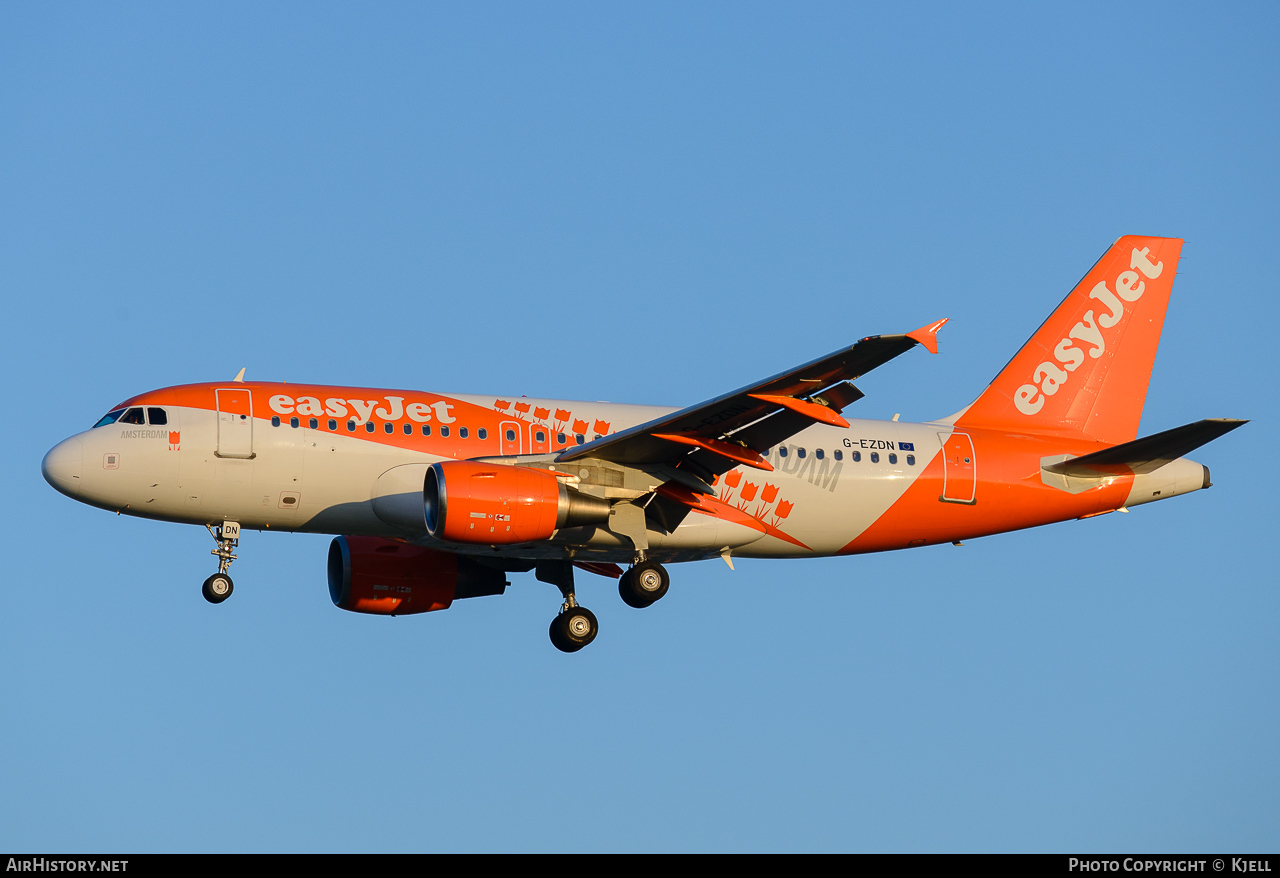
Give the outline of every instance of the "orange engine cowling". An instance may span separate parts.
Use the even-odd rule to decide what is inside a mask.
[[[428,469],[424,489],[424,503],[428,533],[439,539],[461,543],[506,544],[545,540],[557,530],[566,527],[603,524],[608,521],[610,505],[607,501],[569,488],[548,472],[523,467],[462,461],[447,461],[434,464]]]
[[[328,579],[331,598],[339,608],[356,612],[384,615],[403,615],[447,609],[455,599],[502,594],[507,584],[503,572],[482,565],[471,559],[451,553],[373,537],[339,536],[331,542],[328,560]]]

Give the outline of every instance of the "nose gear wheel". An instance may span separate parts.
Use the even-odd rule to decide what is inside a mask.
[[[202,587],[202,593],[206,600],[213,604],[217,604],[222,602],[232,595],[233,583],[230,577],[221,573],[217,573],[205,580]]]

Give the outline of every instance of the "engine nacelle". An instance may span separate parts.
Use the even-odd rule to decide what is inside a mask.
[[[447,609],[455,599],[502,594],[507,584],[503,571],[492,569],[464,556],[374,537],[338,536],[331,542],[328,560],[328,581],[331,598],[338,608],[355,612],[385,615],[403,615]]]
[[[550,473],[523,467],[462,461],[447,461],[431,465],[427,472],[424,489],[424,506],[428,533],[439,539],[462,543],[507,544],[545,540],[560,528],[608,523],[610,505],[607,501],[569,488]]]

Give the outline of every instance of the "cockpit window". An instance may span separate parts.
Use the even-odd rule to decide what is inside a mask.
[[[142,408],[130,408],[125,413],[118,421],[123,424],[129,424],[144,425],[145,421]]]
[[[149,424],[153,426],[160,426],[167,425],[167,414],[165,409],[156,407],[148,407],[147,414]]]
[[[124,409],[118,409],[105,414],[94,426],[94,428],[109,425],[116,422],[124,412]]]

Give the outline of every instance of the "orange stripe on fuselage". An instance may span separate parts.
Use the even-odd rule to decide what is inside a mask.
[[[970,430],[975,452],[977,485],[973,505],[940,501],[943,494],[944,464],[942,451],[936,454],[900,498],[862,533],[843,548],[839,554],[874,552],[966,539],[1072,519],[1122,507],[1130,491],[1132,476],[1117,476],[1109,483],[1074,494],[1043,484],[1040,473],[1041,458],[1063,454],[1080,455],[1101,449],[1105,445],[1073,439]]]
[[[175,386],[144,393],[123,402],[117,408],[142,405],[175,406],[216,412],[215,391],[233,389],[251,391],[254,418],[268,424],[273,416],[281,417],[282,429],[289,429],[289,419],[296,416],[305,428],[311,417],[318,418],[317,432],[331,433],[390,447],[406,449],[454,459],[502,454],[499,424],[512,421],[547,429],[547,448],[554,453],[573,445],[573,435],[566,433],[566,443],[558,443],[556,430],[539,422],[439,394],[418,391],[260,382],[225,382]],[[368,420],[376,425],[374,432],[366,432],[361,411],[369,412]],[[274,398],[288,397],[293,404],[271,406]],[[300,402],[305,399],[318,402],[322,412],[313,415],[314,407]],[[347,420],[357,421],[356,431],[347,431]],[[431,426],[431,436],[422,436],[422,424]],[[440,426],[449,426],[450,436],[440,436]],[[328,419],[336,420],[337,430],[328,430]],[[416,419],[408,414],[410,407],[417,404]],[[459,427],[468,430],[468,438],[459,437]],[[478,431],[485,428],[488,437],[480,440]],[[411,434],[404,434],[404,424],[411,424]],[[451,420],[443,423],[439,417],[441,411]],[[384,432],[386,423],[394,425],[391,433]],[[387,415],[400,414],[395,418],[380,416],[379,411]],[[361,402],[360,406],[351,405],[351,399]],[[436,409],[441,403],[448,408]]]

